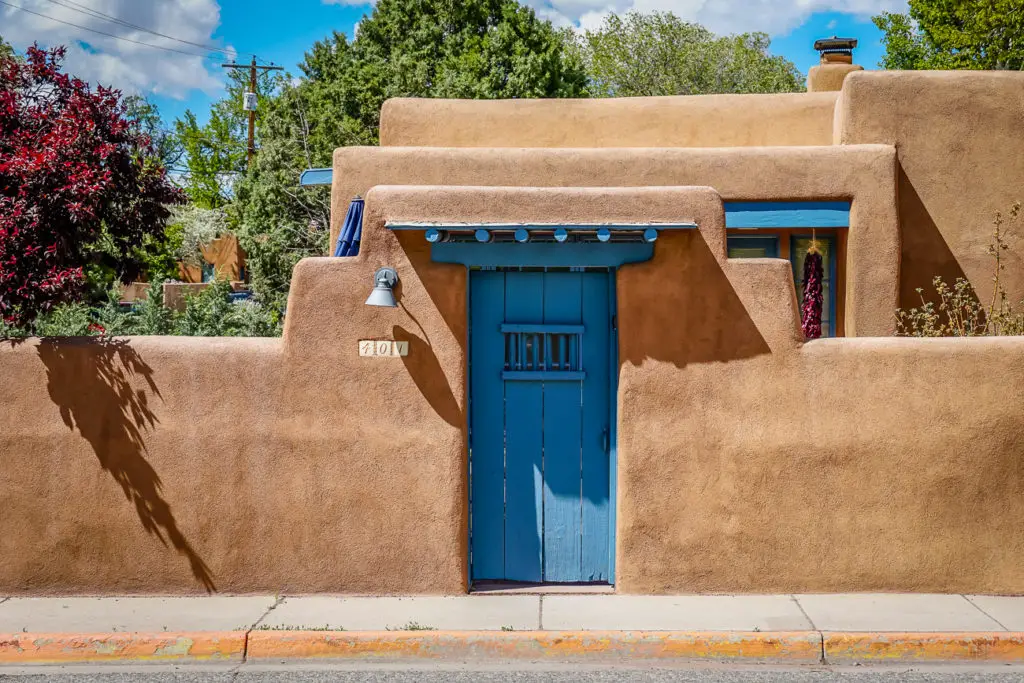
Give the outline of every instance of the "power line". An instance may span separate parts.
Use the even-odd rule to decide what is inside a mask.
[[[17,5],[12,4],[4,0],[0,0],[0,4],[32,14],[46,19],[100,35],[135,44],[193,57],[207,58],[210,55],[199,54],[138,41],[84,26],[60,19]]]
[[[130,28],[148,33],[184,44],[227,55],[251,54],[253,53],[241,53],[237,50],[224,48],[185,40],[138,25],[81,4],[72,0],[47,0],[52,3],[92,17],[111,22]]]

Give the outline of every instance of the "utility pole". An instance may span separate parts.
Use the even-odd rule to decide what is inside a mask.
[[[250,65],[246,65],[234,63],[222,64],[222,68],[233,69],[248,69],[250,73],[250,91],[245,94],[244,108],[248,113],[249,117],[248,124],[248,135],[247,162],[250,167],[255,153],[255,132],[257,75],[258,71],[281,71],[284,67],[269,65],[258,65],[254,54]]]

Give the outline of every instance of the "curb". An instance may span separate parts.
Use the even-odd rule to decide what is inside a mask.
[[[243,630],[227,632],[185,632],[150,634],[130,633],[80,634],[0,634],[0,664],[56,664],[123,661],[244,661],[246,634]]]
[[[443,659],[462,660],[490,658],[500,660],[561,661],[587,658],[746,661],[769,661],[800,664],[872,662],[1024,662],[1024,633],[993,632],[951,633],[723,632],[607,631],[394,631],[372,632],[263,630],[259,631],[71,634],[0,634],[0,665],[15,665],[117,662],[291,660],[330,658],[349,660]]]
[[[247,659],[305,659],[329,657],[349,659],[417,658],[436,659],[494,658],[499,659],[559,660],[592,657],[661,659],[666,658],[689,659],[760,660],[815,663],[821,660],[821,635],[816,632],[788,632],[768,633],[752,632],[548,631],[500,632],[480,631],[408,632],[257,631],[249,635]]]
[[[1024,662],[1024,633],[996,632],[956,633],[839,633],[825,632],[823,636],[824,659],[829,663],[840,663],[856,661],[956,661],[994,662]]]

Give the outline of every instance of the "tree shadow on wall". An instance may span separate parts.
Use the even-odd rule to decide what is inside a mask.
[[[126,498],[133,504],[144,529],[187,558],[194,576],[209,593],[216,589],[210,569],[194,550],[179,528],[168,503],[163,496],[160,477],[144,456],[146,449],[143,433],[156,427],[158,420],[150,405],[150,396],[162,397],[153,379],[153,371],[125,339],[58,340],[43,339],[38,346],[38,355],[47,369],[48,389],[51,400],[58,406],[63,421],[70,430],[76,429],[92,448],[102,468],[109,473],[120,486]],[[141,377],[149,389],[134,388]]]

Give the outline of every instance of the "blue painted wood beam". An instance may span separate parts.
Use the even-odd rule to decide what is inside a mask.
[[[299,181],[301,186],[331,185],[333,177],[333,168],[314,168],[304,170],[300,175]]]
[[[840,201],[828,202],[728,202],[724,203],[727,228],[751,229],[762,228],[840,228],[849,227],[850,202]]]
[[[458,263],[468,266],[491,267],[617,267],[624,264],[648,261],[653,257],[654,243],[573,243],[557,244],[529,243],[525,244],[497,242],[486,243],[472,242],[443,242],[431,244],[432,261],[442,263]]]

